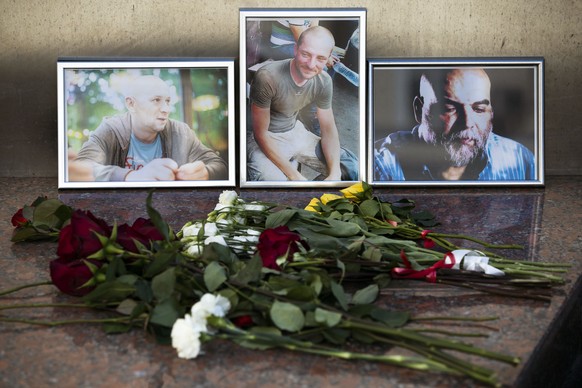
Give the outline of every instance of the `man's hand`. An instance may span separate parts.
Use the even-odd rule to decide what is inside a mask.
[[[77,153],[69,149],[68,152],[68,181],[95,181],[93,170],[93,166],[90,162],[84,161],[76,161]]]
[[[178,168],[176,176],[177,180],[209,180],[209,174],[205,164],[201,161],[195,161],[197,162],[188,163],[183,165]]]
[[[178,167],[177,163],[173,160],[168,158],[162,158],[153,160],[142,168],[128,173],[125,178],[126,181],[171,181],[176,179],[176,174]]]
[[[341,171],[330,174],[323,180],[337,181],[341,180]]]
[[[293,181],[304,181],[309,180],[295,169],[293,172],[293,174],[287,175],[288,180]]]

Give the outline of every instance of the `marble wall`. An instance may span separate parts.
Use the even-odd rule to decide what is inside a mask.
[[[289,1],[149,0],[0,0],[0,133],[0,177],[57,176],[57,102],[56,61],[59,56],[156,57],[178,56],[183,57],[237,57],[239,46],[239,8],[274,7],[289,7]],[[367,9],[367,57],[468,57],[491,56],[544,56],[546,61],[545,86],[545,149],[546,171],[548,175],[579,175],[582,168],[582,153],[578,150],[582,143],[582,110],[580,106],[582,75],[578,65],[582,60],[582,37],[581,28],[582,3],[578,0],[492,0],[488,1],[426,0],[378,0],[368,1],[322,0],[318,2],[294,1],[293,7],[359,7]]]

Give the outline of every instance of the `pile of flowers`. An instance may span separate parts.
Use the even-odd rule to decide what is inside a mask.
[[[190,221],[175,233],[152,206],[152,193],[145,202],[149,219],[140,218],[132,224],[110,225],[88,211],[74,210],[57,200],[41,198],[13,216],[14,242],[58,239],[57,256],[49,265],[51,281],[61,292],[81,298],[78,306],[110,310],[113,317],[102,320],[107,333],[125,332],[134,327],[144,327],[162,343],[172,343],[181,358],[195,358],[212,338],[229,339],[242,346],[254,349],[280,348],[341,358],[377,361],[419,370],[462,374],[491,385],[497,385],[494,371],[471,364],[449,350],[515,364],[520,361],[512,356],[493,352],[447,337],[429,335],[406,327],[411,320],[409,313],[386,310],[374,304],[381,288],[398,279],[420,279],[512,296],[549,300],[552,288],[564,282],[558,273],[564,271],[563,266],[504,259],[491,251],[497,248],[518,248],[514,246],[494,246],[468,236],[439,234],[426,228],[435,228],[436,222],[430,214],[414,211],[414,202],[406,200],[390,203],[375,197],[370,187],[364,181],[341,191],[341,195],[326,194],[314,199],[303,209],[283,205],[246,201],[233,191],[223,191],[215,208],[206,219]],[[397,346],[417,354],[412,356],[360,352],[357,343]],[[453,239],[481,245],[481,250],[465,249],[453,243]],[[20,287],[0,293],[4,295],[17,291]],[[0,321],[10,320],[0,315]]]

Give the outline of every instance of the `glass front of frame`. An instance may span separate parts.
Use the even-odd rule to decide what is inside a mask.
[[[366,33],[365,10],[360,9],[294,10],[249,9],[240,11],[240,120],[241,156],[240,187],[315,187],[319,186],[342,187],[363,179],[365,170],[365,39]]]
[[[59,59],[58,65],[59,188],[170,187],[207,187],[235,185],[235,132],[234,61],[229,59],[203,60],[153,60]]]
[[[543,145],[543,58],[492,58],[488,59],[447,59],[413,60],[370,59],[368,63],[369,80],[368,169],[368,181],[377,186],[415,186],[477,185],[481,186],[522,185],[531,186],[544,185]]]

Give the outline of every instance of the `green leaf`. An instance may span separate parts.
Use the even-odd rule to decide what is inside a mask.
[[[258,281],[261,279],[262,260],[257,254],[249,260],[244,264],[243,268],[239,270],[233,278],[235,280],[241,283],[246,285],[246,284]]]
[[[392,205],[391,207],[390,203],[385,202],[381,202],[380,208],[382,216],[385,218],[388,216],[393,214]]]
[[[439,224],[436,220],[435,216],[430,212],[428,211],[420,211],[411,213],[413,219],[418,225],[427,227],[431,227],[435,226]]]
[[[281,294],[286,294],[287,290],[301,285],[301,282],[297,280],[289,278],[277,276],[273,276],[268,279],[268,284],[271,290],[275,292],[286,291]]]
[[[315,292],[313,288],[307,285],[300,285],[300,286],[289,289],[286,294],[287,298],[294,300],[301,301],[310,301],[314,300],[316,296]]]
[[[153,260],[148,266],[144,272],[144,277],[150,278],[166,270],[173,262],[176,257],[176,252],[159,252],[155,255]]]
[[[362,254],[362,258],[373,262],[380,262],[382,258],[382,252],[378,247],[374,246],[371,246],[364,250]]]
[[[170,241],[172,236],[171,230],[168,224],[164,221],[162,216],[152,205],[152,200],[153,190],[148,193],[146,201],[146,207],[148,215],[150,219],[154,225],[162,235],[166,241]]]
[[[135,300],[131,299],[126,299],[123,301],[117,306],[116,311],[124,315],[130,315],[134,310],[138,303]]]
[[[323,288],[323,283],[320,276],[317,274],[313,273],[309,271],[305,271],[301,273],[301,275],[305,281],[313,290],[316,296],[320,294]]]
[[[171,296],[174,290],[176,283],[176,274],[175,267],[172,267],[158,275],[153,278],[151,287],[154,295],[160,301],[165,299]]]
[[[83,300],[90,303],[95,302],[120,302],[135,292],[135,286],[116,280],[103,283],[99,285],[91,292],[83,297]]]
[[[34,208],[33,215],[33,224],[36,226],[40,225],[44,225],[48,226],[52,228],[56,228],[61,226],[63,222],[57,214],[60,214],[59,208],[65,205],[62,202],[56,199],[49,199],[42,202]]]
[[[371,217],[375,217],[376,215],[380,210],[380,206],[377,200],[371,199],[370,199],[363,201],[360,205],[360,209],[361,213],[365,216]]]
[[[208,289],[208,291],[212,292],[219,288],[227,279],[227,277],[224,269],[220,263],[213,261],[206,268],[204,272],[204,280],[205,284]]]
[[[376,284],[378,284],[379,288],[386,288],[390,283],[392,279],[390,275],[386,273],[381,273],[383,274],[376,275],[373,279]]]
[[[309,247],[315,250],[336,252],[345,250],[347,246],[351,244],[352,241],[347,241],[347,239],[341,239],[337,238],[314,231],[305,227],[305,225],[301,226],[301,223],[297,223],[297,225],[293,224],[293,227],[290,228],[301,235],[306,241],[309,241]]]
[[[322,234],[327,236],[342,237],[350,237],[355,236],[361,233],[361,229],[359,225],[355,223],[347,222],[331,219],[326,219],[327,225],[317,225],[309,226],[310,229],[314,231]]]
[[[134,285],[137,281],[139,278],[137,275],[133,274],[124,274],[126,275],[119,276],[116,280],[119,282],[130,285]]]
[[[145,303],[143,302],[139,302],[135,307],[131,313],[130,318],[133,319],[137,318],[141,316],[147,312],[147,307]]]
[[[63,204],[63,205],[57,208],[54,214],[60,221],[55,227],[59,229],[63,226],[63,224],[71,218],[73,212],[72,208]]]
[[[350,331],[343,329],[336,328],[332,328],[324,331],[322,333],[326,339],[330,342],[334,344],[340,345],[344,344],[349,337],[350,335]]]
[[[12,242],[34,241],[43,240],[58,240],[58,234],[52,235],[46,232],[42,232],[31,226],[26,226],[28,227],[23,227],[14,229],[11,239]]]
[[[390,311],[378,308],[373,309],[369,315],[374,319],[392,328],[397,328],[402,327],[407,324],[410,318],[410,314],[407,312]]]
[[[229,247],[216,243],[212,243],[206,246],[205,245],[202,255],[202,259],[208,261],[218,261],[224,263],[229,266],[238,261],[237,257]]]
[[[135,283],[136,291],[136,296],[141,300],[146,303],[150,303],[153,299],[154,296],[151,287],[150,282],[149,282],[142,278],[138,278]]]
[[[179,308],[177,304],[173,298],[169,298],[156,305],[151,314],[150,318],[149,323],[162,326],[164,327],[171,328],[176,320],[179,318]]]
[[[106,274],[106,278],[108,281],[113,280],[117,278],[126,274],[127,272],[125,264],[121,258],[122,257],[114,257],[110,262],[107,268]]]
[[[371,303],[375,301],[377,297],[379,292],[379,288],[377,284],[372,284],[357,291],[354,295],[351,302],[354,304],[367,304]]]
[[[279,226],[286,225],[298,214],[299,210],[297,209],[286,209],[270,214],[267,218],[265,224],[265,228],[268,229],[274,228]]]
[[[291,332],[297,332],[303,328],[305,320],[303,313],[300,308],[292,304],[284,302],[275,301],[271,307],[270,312],[270,317],[273,322],[279,329]]]
[[[348,307],[348,302],[347,297],[342,286],[336,282],[332,281],[331,283],[331,287],[332,293],[340,305],[342,309],[347,311]]]
[[[371,313],[371,311],[375,309],[375,306],[372,304],[365,304],[363,305],[355,305],[350,307],[349,312],[350,315],[355,317],[360,318],[367,316]]]
[[[104,330],[106,334],[120,334],[128,332],[131,328],[131,324],[117,323],[105,323],[104,326]]]
[[[326,310],[319,308],[315,308],[315,321],[321,324],[325,324],[328,327],[332,327],[337,325],[341,320],[342,314],[335,312]]]

